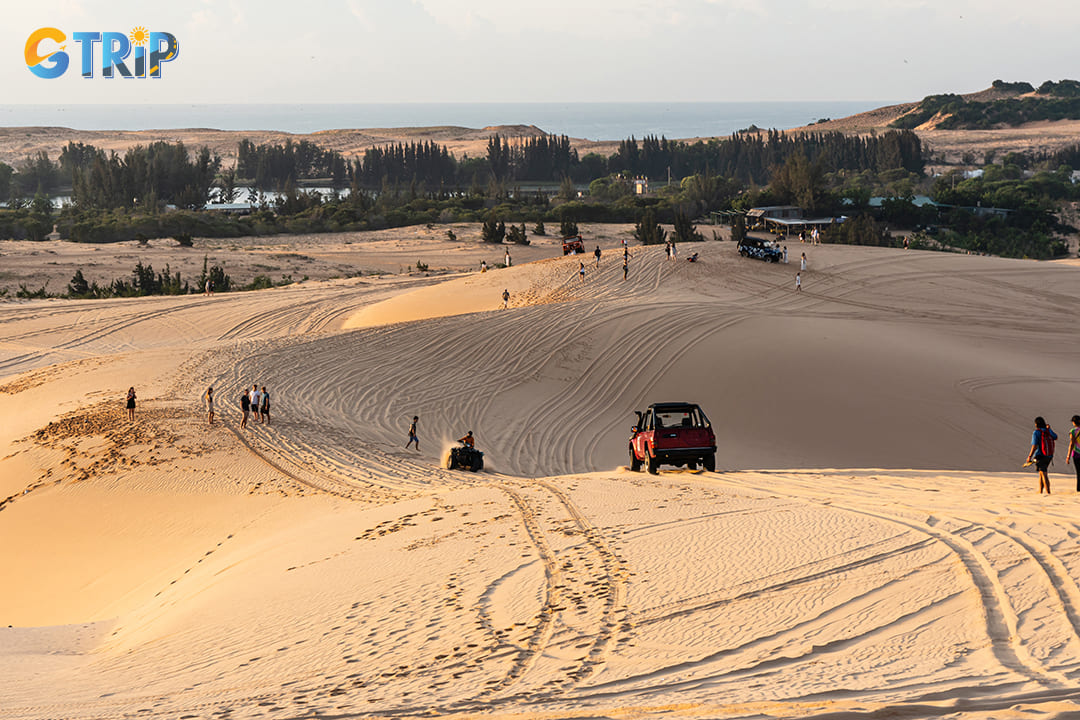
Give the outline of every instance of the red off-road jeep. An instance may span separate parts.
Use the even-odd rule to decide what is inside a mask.
[[[575,236],[563,237],[562,244],[564,255],[575,254],[585,254],[584,246],[582,237],[580,234]]]
[[[639,471],[644,463],[649,473],[656,474],[660,465],[665,464],[696,469],[699,463],[708,471],[715,471],[716,440],[710,422],[698,405],[691,403],[658,403],[649,406],[644,412],[635,411],[638,419],[629,441],[630,470]]]

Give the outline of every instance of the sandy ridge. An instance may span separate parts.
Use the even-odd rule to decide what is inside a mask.
[[[1031,475],[1017,471],[1033,410],[1059,421],[1071,411],[1076,267],[846,246],[811,248],[803,295],[792,292],[792,269],[740,259],[728,243],[703,243],[698,264],[666,261],[658,248],[633,248],[630,277],[623,282],[614,243],[581,283],[574,258],[555,257],[483,274],[381,281],[353,279],[209,298],[157,298],[89,304],[37,301],[14,304],[0,321],[0,496],[0,539],[15,583],[0,600],[0,657],[7,684],[0,717],[228,716],[233,717],[607,716],[848,718],[873,716],[1056,717],[1076,710],[1080,672],[1080,534],[1068,466],[1054,466],[1054,496],[1037,496]],[[666,469],[657,477],[625,470],[628,411],[654,398],[698,399],[716,425],[723,473]],[[444,470],[441,454],[465,426],[476,430],[490,469],[477,475]],[[236,395],[253,381],[273,389],[273,422],[239,429]],[[115,425],[117,388],[139,387],[140,430]],[[197,398],[209,383],[219,388],[218,425],[207,427]],[[403,449],[405,420],[420,413],[421,451]],[[512,308],[498,309],[506,286],[514,287]],[[52,481],[21,495],[50,470]],[[23,441],[45,428],[44,445]]]

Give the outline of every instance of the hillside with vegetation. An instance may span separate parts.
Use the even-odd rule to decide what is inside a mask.
[[[1017,126],[1038,121],[1080,120],[1080,82],[1074,80],[1048,81],[1036,88],[1027,82],[1005,82],[997,79],[989,90],[969,95],[941,94],[929,96],[891,122],[890,127],[901,129],[985,129]]]

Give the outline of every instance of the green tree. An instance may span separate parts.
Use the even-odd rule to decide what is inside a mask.
[[[81,268],[76,270],[67,288],[67,296],[75,298],[87,298],[91,296],[90,287],[83,274]]]
[[[813,163],[809,162],[805,154],[798,153],[789,157],[785,163],[774,173],[770,183],[770,190],[785,203],[797,205],[811,216],[824,204],[826,189],[824,166],[820,159]]]
[[[674,227],[674,234],[679,242],[699,242],[704,241],[704,237],[692,223],[688,214],[681,210],[677,210],[674,215],[673,223]]]
[[[491,213],[483,224],[481,233],[483,242],[490,243],[501,243],[506,235],[505,223],[497,219],[494,213]]]
[[[664,243],[666,239],[667,233],[657,222],[654,210],[649,207],[644,213],[641,219],[635,226],[634,238],[644,245],[654,245]]]
[[[562,238],[572,237],[578,235],[579,231],[577,223],[570,219],[564,217],[560,224],[560,234]]]
[[[734,216],[732,223],[731,240],[737,243],[741,243],[746,237],[747,233],[745,215],[741,214],[738,214]]]
[[[50,200],[42,193],[38,192],[31,203],[29,212],[24,223],[28,239],[35,241],[41,241],[46,239],[53,229],[52,212],[53,208]]]
[[[878,246],[890,247],[893,243],[891,236],[886,232],[883,225],[874,221],[873,217],[867,213],[863,213],[840,224],[828,231],[823,238],[826,242],[831,242],[839,244]]]
[[[141,296],[161,294],[161,286],[158,278],[155,274],[151,265],[143,265],[139,260],[133,271],[133,284],[136,294]]]
[[[228,292],[231,288],[231,277],[219,266],[215,265],[210,268],[209,274],[209,278],[216,292]]]
[[[4,163],[0,162],[0,201],[9,199],[12,188],[12,179],[14,175],[14,168]]]
[[[538,220],[532,231],[534,235],[541,236],[546,236],[546,229],[542,219]]]
[[[59,176],[59,169],[49,158],[46,152],[41,151],[32,156],[27,156],[19,167],[15,179],[19,186],[19,189],[24,196],[31,196],[38,193],[48,195],[56,186]]]
[[[220,202],[228,204],[235,202],[238,195],[238,191],[236,183],[236,173],[235,168],[228,168],[221,173],[218,178],[218,195]]]
[[[721,177],[708,175],[701,173],[697,173],[682,179],[680,195],[683,203],[689,207],[689,212],[695,216],[702,216],[723,206],[730,193],[727,185]]]
[[[519,225],[513,225],[507,230],[506,239],[515,244],[528,245],[529,241],[526,235],[526,230],[523,222]]]
[[[563,201],[568,202],[577,199],[577,189],[573,181],[569,176],[565,176],[561,182],[557,197]]]

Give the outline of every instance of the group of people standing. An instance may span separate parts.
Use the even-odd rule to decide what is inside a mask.
[[[257,384],[252,386],[251,390],[244,390],[241,395],[240,402],[243,415],[240,427],[246,427],[249,415],[253,414],[257,422],[269,424],[270,420],[270,395],[265,386],[260,389]],[[215,391],[211,385],[205,392],[202,397],[207,410],[207,419],[209,424],[213,424],[215,419]],[[136,394],[134,387],[129,387],[126,398],[126,409],[129,420],[135,420]]]
[[[249,414],[253,416],[256,422],[270,424],[270,395],[265,386],[260,387],[254,383],[251,389],[242,391],[240,399],[242,414],[241,429],[247,426]]]
[[[1032,435],[1031,445],[1025,466],[1035,465],[1039,475],[1039,492],[1050,494],[1050,483],[1048,473],[1049,466],[1053,461],[1055,450],[1055,444],[1058,436],[1041,415],[1034,419],[1035,429]],[[1070,428],[1068,445],[1066,453],[1066,464],[1072,462],[1076,473],[1077,481],[1077,492],[1080,492],[1080,415],[1073,415],[1071,419],[1072,427]]]
[[[270,424],[270,395],[265,386],[260,389],[256,383],[250,390],[243,390],[240,397],[240,402],[242,413],[241,428],[246,427],[250,415],[254,415],[256,422]],[[213,424],[215,417],[215,396],[214,389],[211,385],[203,395],[203,400],[207,409],[208,424]]]

